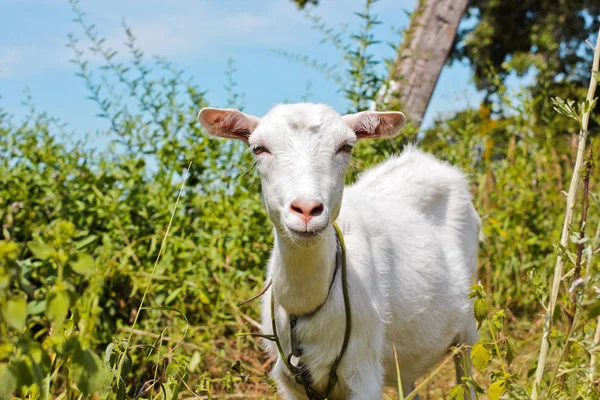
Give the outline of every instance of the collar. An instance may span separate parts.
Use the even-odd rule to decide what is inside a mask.
[[[291,355],[297,357],[301,357],[302,351],[295,329],[299,318],[310,318],[317,314],[326,303],[329,297],[339,269],[341,269],[342,259],[342,248],[339,235],[336,229],[335,233],[336,239],[336,251],[334,272],[329,287],[327,295],[324,301],[312,311],[301,315],[289,315],[290,335],[291,348],[292,352]]]
[[[275,314],[275,297],[272,290],[270,304],[272,328],[273,333],[269,335],[261,334],[250,334],[248,335],[261,337],[275,342],[281,359],[283,363],[292,374],[298,384],[303,386],[309,400],[325,400],[329,399],[338,381],[337,369],[348,347],[351,331],[352,319],[350,302],[347,279],[347,271],[346,252],[345,245],[342,233],[335,221],[333,225],[336,235],[336,241],[337,245],[336,254],[336,264],[332,280],[327,297],[323,303],[310,313],[298,316],[304,318],[309,318],[318,312],[327,301],[331,292],[332,287],[337,275],[337,270],[341,269],[341,283],[344,302],[346,325],[342,346],[340,352],[332,364],[325,393],[322,393],[313,388],[312,378],[307,367],[300,362],[295,367],[291,362],[291,357],[296,354],[301,354],[301,348],[295,333],[295,327],[298,317],[290,316],[290,331],[292,346],[292,352],[287,358],[278,335],[277,330]],[[262,295],[272,285],[270,280],[260,294],[243,303],[246,303]],[[294,324],[292,327],[292,320],[295,320]]]

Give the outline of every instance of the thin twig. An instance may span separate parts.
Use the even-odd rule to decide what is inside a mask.
[[[588,44],[594,51],[594,47],[593,44],[588,40],[590,39],[586,39],[585,41],[587,45]]]
[[[573,282],[576,282],[580,277],[581,273],[582,253],[583,255],[584,242],[587,219],[587,215],[589,206],[588,200],[589,194],[590,177],[594,166],[592,149],[590,148],[588,152],[588,159],[585,165],[585,172],[582,179],[584,185],[583,194],[582,215],[580,223],[580,228],[575,271],[573,278]],[[577,303],[577,290],[573,290],[571,310],[573,314]]]
[[[179,202],[185,187],[185,184],[188,177],[192,162],[190,162],[185,174],[174,206],[171,215],[170,219],[155,262],[149,279],[147,283],[139,306],[133,321],[130,333],[119,361],[117,372],[117,377],[121,378],[121,372],[134,332],[138,319],[142,309],[155,273],[162,254],[165,247],[167,238],[170,231]]]
[[[549,345],[549,337],[550,331],[561,283],[563,276],[564,259],[560,253],[557,257],[549,302],[547,309],[539,355],[534,384],[532,385],[531,400],[537,400],[539,387],[542,381],[544,374],[547,360]],[[587,138],[588,126],[591,109],[582,116],[576,160],[568,192],[565,217],[560,241],[560,245],[564,248],[568,247],[569,239],[569,229],[572,219],[580,177],[584,156]],[[597,85],[596,77],[594,72],[598,71],[600,63],[600,30],[599,32],[593,58],[592,71],[587,97],[587,101],[593,101]]]
[[[395,344],[393,344],[393,348],[395,361],[397,376],[397,383],[398,399],[400,400],[404,400],[404,397],[402,384],[401,377],[401,373],[398,360],[397,352]]]
[[[252,325],[259,329],[262,329],[262,324],[245,314],[244,313],[240,313],[241,317]]]
[[[597,319],[597,323],[593,341],[594,347],[593,345],[594,350],[591,355],[590,359],[590,363],[589,378],[590,382],[594,382],[596,377],[594,372],[596,365],[598,349],[598,345],[600,342],[600,315]],[[592,251],[587,260],[586,271],[590,272],[593,257],[596,253],[593,248],[600,245],[600,222],[598,222],[596,227],[596,231],[593,237],[593,240],[590,246]]]
[[[150,332],[145,331],[137,329],[133,329],[128,327],[121,327],[120,330],[128,333],[143,336],[149,337],[154,339],[158,339],[162,337],[161,341],[169,342],[174,343],[180,343],[181,346],[194,350],[203,351],[203,348],[195,344],[183,341],[183,342],[179,339]]]
[[[194,397],[185,397],[181,400],[192,400],[221,399],[263,399],[266,397],[262,394],[255,394],[239,393],[219,395],[198,395],[193,392],[185,382],[183,382],[185,386],[189,389],[192,394],[194,394]]]
[[[500,363],[504,376],[508,375],[506,366],[505,365],[504,360],[499,348],[498,341],[494,332],[491,325],[490,321],[488,321],[488,325],[489,331],[491,336],[496,350],[496,354],[498,355],[498,359]]]
[[[594,371],[596,367],[597,351],[597,350],[592,353],[590,360],[590,373],[589,375],[590,381],[594,381],[595,375]],[[598,317],[597,318],[597,324],[594,337],[594,347],[598,347],[597,346],[600,341],[600,316]]]
[[[579,237],[576,260],[572,282],[572,286],[571,303],[567,315],[569,320],[568,339],[573,335],[575,328],[576,315],[578,310],[579,300],[579,291],[577,287],[581,276],[582,257],[584,246],[584,242],[587,219],[587,214],[589,206],[588,200],[589,192],[590,177],[594,166],[592,149],[590,148],[588,152],[587,160],[585,164],[585,171],[582,178],[584,187],[583,192],[582,215],[580,223]],[[567,339],[564,350],[555,368],[555,373],[552,382],[557,374],[560,364],[569,354],[572,341]],[[564,376],[559,380],[561,388],[564,383]]]
[[[428,384],[428,382],[436,376],[445,365],[464,349],[464,344],[456,348],[439,364],[437,368],[424,379],[409,395],[405,397],[405,400],[410,400],[414,398],[418,395],[418,391]]]
[[[237,304],[238,307],[240,307],[262,296],[268,290],[272,283],[272,279],[270,279],[263,289],[257,294],[248,299]]]

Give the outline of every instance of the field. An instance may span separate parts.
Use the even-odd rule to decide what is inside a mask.
[[[272,240],[271,228],[260,198],[260,183],[245,145],[209,138],[195,118],[206,102],[203,90],[167,60],[147,58],[129,29],[125,30],[130,51],[127,61],[119,61],[75,6],[85,40],[91,41],[93,54],[102,59],[102,67],[92,67],[75,36],[71,41],[78,73],[110,129],[102,134],[110,143],[104,151],[91,150],[84,140],[72,141],[62,122],[36,109],[31,98],[29,116],[18,122],[0,108],[0,399],[147,399],[276,398],[274,385],[267,376],[272,362],[262,352],[258,340],[241,334],[259,332],[258,301],[239,308],[236,304],[260,291]],[[600,353],[600,201],[596,160],[598,121],[594,108],[598,58],[589,87],[573,86],[561,91],[506,88],[500,83],[494,102],[445,117],[421,133],[410,127],[394,140],[361,143],[355,148],[348,183],[353,182],[360,172],[400,151],[406,143],[417,142],[419,147],[462,168],[470,178],[474,203],[483,221],[479,256],[480,280],[472,286],[481,338],[473,349],[474,379],[455,384],[452,360],[423,379],[419,392],[424,399],[457,398],[469,387],[476,387],[481,398],[530,399],[537,369],[541,362],[537,399],[600,399],[600,367],[595,361]],[[364,87],[386,85],[366,51],[353,53],[344,83],[350,112],[363,110],[379,91]],[[549,344],[548,357],[539,357],[544,332]],[[370,34],[366,31],[357,33],[357,48],[368,49],[359,42]],[[388,388],[386,398],[397,398],[396,388]],[[238,97],[230,83],[233,108]]]

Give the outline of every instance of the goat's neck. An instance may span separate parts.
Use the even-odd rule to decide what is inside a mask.
[[[290,242],[276,232],[274,250],[272,262],[273,288],[277,301],[289,315],[301,315],[309,313],[315,310],[327,300],[330,286],[335,269],[336,242],[334,228],[330,226],[323,234],[322,238],[309,247],[301,247]]]

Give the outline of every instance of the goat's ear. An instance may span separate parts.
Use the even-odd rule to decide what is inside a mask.
[[[366,111],[353,114],[348,114],[342,117],[344,120],[355,133],[358,139],[379,138],[392,137],[397,135],[400,130],[404,127],[406,118],[402,112],[387,112]]]
[[[210,135],[226,138],[232,138],[241,140],[247,143],[250,135],[258,125],[260,121],[259,118],[246,114],[238,110],[232,109],[202,108],[198,115],[198,120]]]

